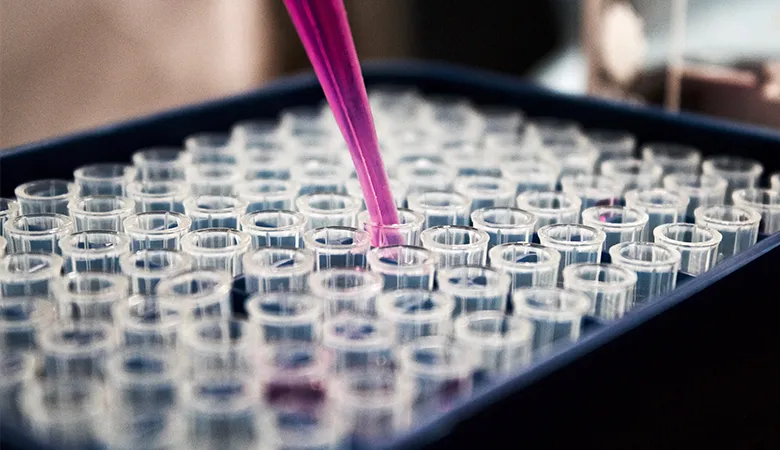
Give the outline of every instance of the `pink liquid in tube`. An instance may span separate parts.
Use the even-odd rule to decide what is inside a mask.
[[[364,196],[366,206],[372,222],[381,227],[398,223],[397,211],[390,191],[387,177],[379,151],[378,141],[365,87],[349,25],[343,0],[284,0],[285,4],[310,60],[350,152]],[[399,233],[375,232],[371,239],[374,246],[385,246],[401,244],[402,240]]]

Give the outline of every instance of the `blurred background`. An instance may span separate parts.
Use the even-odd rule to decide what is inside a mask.
[[[451,62],[521,76],[550,88],[574,94],[592,94],[617,100],[663,105],[765,126],[780,127],[780,70],[774,61],[780,61],[780,3],[776,0],[580,0],[492,0],[484,3],[471,0],[345,0],[358,50],[361,59],[411,58]],[[13,146],[177,106],[254,89],[275,78],[308,69],[309,64],[280,0],[0,0],[0,147]]]

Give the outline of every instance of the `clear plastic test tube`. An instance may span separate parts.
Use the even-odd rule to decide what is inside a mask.
[[[127,300],[129,293],[129,280],[124,276],[115,274],[92,272],[85,272],[81,273],[70,273],[53,282],[51,287],[53,296],[57,303],[60,317],[76,320],[96,320],[112,322],[112,310],[114,305]]]
[[[6,350],[11,351],[34,351],[37,346],[38,333],[53,322],[57,313],[54,303],[43,297],[20,296],[18,297],[0,297],[0,349],[0,353]],[[0,399],[0,405],[2,405],[2,399]]]
[[[39,333],[39,346],[43,359],[44,375],[49,379],[58,379],[65,380],[80,377],[97,378],[104,375],[105,364],[108,357],[115,348],[115,336],[112,332],[112,326],[104,321],[86,320],[60,320],[53,323]]]
[[[368,266],[371,271],[381,274],[384,280],[383,285],[385,291],[404,289],[415,289],[432,290],[434,283],[434,275],[436,267],[436,261],[431,252],[421,247],[409,246],[392,246],[371,249],[367,255]]]
[[[5,223],[12,218],[18,213],[19,209],[18,203],[14,200],[5,198],[0,198],[0,236],[4,236],[4,231]]]
[[[595,166],[599,156],[599,151],[583,138],[576,140],[571,140],[563,142],[556,142],[545,145],[541,154],[557,162],[561,168],[561,176],[581,173],[590,174],[595,173]]]
[[[1,236],[0,237],[0,258],[2,258],[6,253],[7,243],[6,239]]]
[[[511,291],[525,287],[553,287],[557,286],[561,256],[560,252],[554,249],[531,243],[508,243],[495,246],[490,251],[490,266],[509,275]]]
[[[179,251],[168,249],[146,249],[131,253],[126,253],[120,256],[119,263],[122,271],[130,280],[131,293],[136,294],[150,295],[155,294],[157,285],[163,279],[175,276],[193,269],[194,262],[191,256]]]
[[[561,178],[561,186],[563,192],[576,195],[581,199],[581,210],[595,206],[620,204],[625,187],[624,183],[620,180],[602,175],[582,174],[568,175]]]
[[[298,194],[298,186],[290,181],[271,179],[273,180],[254,180],[245,182],[240,184],[237,189],[238,197],[248,203],[247,212],[251,212],[267,210],[293,210],[295,205],[295,199]]]
[[[513,315],[525,318],[531,321],[534,325],[533,350],[538,355],[544,355],[548,353],[557,345],[578,340],[581,332],[582,319],[591,309],[591,299],[583,293],[564,290],[559,288],[540,287],[516,289],[512,296],[514,307]]]
[[[776,191],[780,191],[780,172],[775,172],[777,173],[773,173],[770,177],[770,187],[771,189]]]
[[[113,413],[130,416],[169,412],[176,406],[180,381],[185,375],[181,369],[180,359],[171,349],[129,348],[120,350],[110,356],[107,362],[105,382],[106,392]]]
[[[635,289],[637,281],[637,275],[631,270],[616,265],[596,263],[582,263],[570,265],[563,270],[563,285],[566,290],[577,292],[587,295],[593,301],[587,315],[608,321],[617,320],[633,307]]]
[[[396,207],[400,209],[405,207],[408,189],[407,185],[399,180],[392,178],[388,179],[388,185],[394,200]],[[365,208],[363,192],[358,179],[356,178],[351,178],[346,181],[347,194],[359,199],[363,200],[363,204],[362,208]]]
[[[582,213],[582,224],[591,227],[601,230],[605,233],[605,238],[603,246],[603,251],[607,251],[614,245],[618,243],[644,240],[646,233],[646,229],[648,221],[648,215],[641,211],[635,209],[619,206],[598,206],[585,209]]]
[[[196,230],[206,228],[229,228],[238,229],[239,220],[246,212],[247,206],[247,202],[234,197],[202,195],[188,198],[184,200],[184,207],[185,213],[192,219],[191,230]]]
[[[422,246],[431,252],[436,260],[439,269],[457,266],[470,265],[482,265],[486,262],[489,239],[487,232],[466,226],[436,226],[425,230],[421,234]]]
[[[248,251],[251,245],[251,238],[247,233],[229,228],[205,228],[187,233],[181,239],[181,250],[194,258],[196,268],[207,270],[223,271],[233,277],[239,276],[243,273],[242,262],[243,255]]]
[[[740,206],[715,205],[698,207],[694,212],[696,224],[717,230],[723,236],[718,251],[718,262],[728,257],[741,252],[754,245],[757,241],[761,218],[760,214],[752,209]]]
[[[565,268],[571,264],[587,262],[594,263],[599,263],[606,236],[603,230],[585,225],[573,224],[555,224],[542,227],[538,232],[540,243],[546,247],[557,250],[561,254],[559,274],[562,273]]]
[[[0,414],[3,414],[4,421],[15,423],[20,423],[19,398],[20,393],[25,386],[28,386],[35,382],[35,358],[30,353],[7,348],[0,350]]]
[[[180,331],[181,344],[184,350],[185,360],[192,375],[196,377],[215,372],[254,375],[257,368],[257,361],[260,342],[259,330],[255,325],[247,321],[225,318],[218,319],[194,321],[184,323]]]
[[[680,266],[679,270],[684,273],[696,276],[709,270],[716,265],[718,250],[722,237],[719,231],[699,225],[683,223],[661,225],[654,230],[655,242],[666,245],[677,250],[681,256]]]
[[[688,196],[689,202],[686,213],[686,220],[691,221],[693,218],[695,209],[701,206],[706,206],[724,204],[727,187],[727,180],[718,175],[706,174],[701,175],[686,173],[672,173],[664,177],[663,184],[665,189],[675,193]]]
[[[270,247],[248,252],[243,256],[243,265],[246,293],[294,292],[305,292],[308,288],[307,280],[314,267],[314,255],[309,249],[301,249]]]
[[[448,336],[451,329],[452,316],[455,309],[455,300],[442,292],[419,289],[399,289],[381,294],[377,300],[378,317],[393,324],[397,343],[402,345],[420,338],[430,336]]]
[[[322,299],[302,292],[269,292],[252,295],[246,300],[245,306],[250,322],[259,325],[261,343],[272,345],[287,343],[293,343],[318,342],[321,333],[322,309]]]
[[[661,166],[665,174],[680,173],[685,173],[694,175],[699,173],[702,155],[698,149],[687,145],[668,143],[648,143],[642,149],[642,159],[646,161],[650,161]]]
[[[519,208],[531,213],[537,218],[537,222],[536,226],[537,230],[542,227],[547,225],[560,223],[567,224],[575,224],[579,222],[579,218],[581,203],[580,197],[570,193],[547,191],[521,193],[517,198],[517,204]]]
[[[381,225],[374,222],[367,211],[363,211],[358,214],[358,228],[367,231],[371,237],[373,247],[382,247],[396,245],[420,245],[419,237],[426,219],[422,213],[406,209],[397,209],[399,224]]]
[[[732,194],[733,204],[751,209],[757,212],[761,215],[761,220],[759,230],[761,233],[772,234],[780,230],[780,193],[770,189],[754,188],[735,190]]]
[[[286,159],[290,156],[282,146],[274,147],[272,143],[261,147],[253,147],[242,154],[244,161],[242,165],[245,180],[287,180],[291,178],[291,171],[290,162]]]
[[[680,266],[681,255],[676,249],[660,243],[640,242],[626,242],[614,246],[608,250],[613,264],[634,271],[637,275],[637,280],[635,294],[635,304],[644,304],[676,288],[677,277]]]
[[[423,193],[411,193],[407,198],[409,209],[422,213],[425,218],[423,229],[425,229],[436,226],[451,225],[459,225],[464,226],[469,224],[469,216],[471,208],[471,201],[467,196],[453,192],[427,192]]]
[[[303,214],[288,210],[267,210],[253,212],[240,217],[240,230],[248,234],[252,242],[252,248],[277,247],[297,248],[303,245],[303,234],[306,228],[307,220]]]
[[[457,316],[463,314],[469,314],[474,312],[488,310],[505,312],[507,307],[507,297],[510,289],[511,281],[510,276],[504,272],[496,268],[476,266],[461,266],[438,270],[436,277],[439,290],[454,299],[456,305],[453,314]]]
[[[333,353],[333,365],[332,369],[336,372],[343,372],[353,370],[368,370],[388,365],[392,362],[392,354],[395,343],[395,329],[392,324],[382,319],[344,313],[325,320],[323,326],[322,345]]]
[[[178,332],[183,318],[175,297],[168,297],[153,295],[132,295],[124,302],[115,303],[112,314],[118,344],[124,348],[150,348],[175,349],[177,344]]]
[[[189,185],[183,181],[176,180],[174,181],[148,181],[140,182],[138,181],[130,182],[127,187],[127,196],[135,202],[135,207],[137,212],[141,212],[158,211],[184,213],[183,201],[190,195]]]
[[[661,188],[655,188],[643,190],[632,190],[627,192],[625,196],[626,207],[646,213],[648,216],[648,221],[646,229],[648,234],[648,239],[652,239],[652,232],[657,226],[670,223],[684,222],[689,200],[685,194],[672,192]]]
[[[355,228],[339,226],[328,226],[307,231],[303,236],[305,247],[314,253],[315,261],[315,271],[334,267],[366,267],[366,255],[370,247],[370,237],[367,232]]]
[[[183,320],[224,318],[231,317],[231,295],[232,281],[230,275],[224,272],[219,272],[203,270],[193,270],[161,281],[157,287],[157,296],[170,298],[172,303],[178,310]]]
[[[347,313],[356,316],[376,317],[376,298],[382,292],[384,279],[380,274],[370,271],[365,271],[358,268],[330,268],[314,272],[308,279],[311,294],[323,301],[325,317],[328,318]]]
[[[26,253],[30,252],[59,253],[58,240],[73,232],[73,224],[71,219],[64,215],[52,213],[38,213],[17,216],[6,223],[4,231],[8,246],[9,253]]]
[[[136,251],[146,249],[163,249],[178,250],[181,245],[181,237],[190,231],[191,219],[180,213],[161,211],[137,213],[128,217],[123,224],[125,232],[131,239],[131,250]]]
[[[727,180],[727,187],[725,197],[725,204],[732,204],[732,194],[735,190],[756,187],[764,170],[763,165],[759,162],[755,160],[736,156],[713,156],[705,159],[702,164],[702,172],[707,175],[717,175]]]
[[[619,130],[597,129],[586,130],[585,136],[591,144],[599,150],[599,157],[597,163],[597,169],[601,167],[601,163],[607,160],[633,158],[636,145],[636,140],[635,136],[628,132]]]
[[[471,218],[474,228],[480,230],[485,231],[488,235],[490,240],[489,247],[506,243],[517,242],[531,242],[537,221],[536,217],[531,213],[517,208],[507,207],[489,207],[476,210],[471,213]]]
[[[94,196],[98,195],[119,196],[125,196],[127,183],[133,179],[134,172],[132,167],[124,164],[99,163],[80,167],[74,171],[74,183],[77,188],[78,195],[83,196]]]
[[[117,273],[121,272],[119,261],[122,256],[130,252],[130,238],[122,232],[92,230],[73,233],[60,238],[58,245],[64,260],[64,272],[96,272]]]
[[[361,200],[345,194],[333,193],[323,193],[319,194],[308,194],[302,195],[296,199],[296,209],[307,218],[306,228],[310,230],[317,228],[329,226],[352,227],[357,226],[357,216],[361,207]]]
[[[74,199],[70,202],[68,207],[71,219],[73,220],[75,231],[100,230],[113,231],[120,232],[124,231],[123,224],[124,220],[135,212],[135,202],[129,198],[112,196],[91,196]]]
[[[399,358],[400,376],[410,379],[415,386],[417,407],[423,410],[439,410],[449,408],[456,400],[464,398],[470,395],[473,389],[473,377],[476,366],[476,360],[475,355],[466,349],[451,342],[448,337],[432,336],[418,339],[407,344],[401,348]]]
[[[629,158],[628,159],[610,160],[604,161],[601,165],[600,173],[604,176],[620,180],[624,185],[625,189],[629,190],[634,189],[648,189],[660,185],[664,169],[660,164],[652,161]]]
[[[189,163],[189,154],[183,151],[183,149],[174,147],[152,147],[136,151],[132,156],[132,160],[136,173],[136,178],[141,181],[159,181],[186,180],[186,168]]]
[[[516,193],[516,186],[511,182],[501,178],[481,176],[468,176],[456,178],[454,186],[455,191],[463,194],[472,199],[471,208],[472,212],[480,208],[493,207],[509,207],[514,206]]]
[[[533,323],[525,318],[514,316],[509,316],[497,311],[480,311],[460,317],[455,321],[454,328],[455,342],[471,354],[476,356],[475,363],[477,371],[490,376],[495,376],[510,373],[531,362],[534,327]]]
[[[550,191],[555,190],[560,174],[561,169],[559,165],[553,161],[547,159],[541,158],[536,154],[521,154],[503,158],[510,160],[499,163],[502,177],[508,180],[515,185],[517,194],[530,191]]]
[[[215,163],[228,162],[237,163],[239,150],[236,146],[231,145],[230,134],[223,132],[205,131],[196,133],[186,137],[184,141],[184,147],[191,156],[191,163],[197,165]]]
[[[55,254],[37,253],[17,253],[7,255],[0,259],[0,297],[13,297],[26,296],[46,298],[50,298],[50,283],[59,277],[63,266],[63,258]]]
[[[236,194],[236,186],[244,179],[242,173],[235,164],[227,163],[203,163],[205,164],[190,165],[187,169],[187,180],[190,190],[193,195],[201,195],[232,196]]]
[[[297,183],[299,187],[299,195],[319,193],[346,193],[346,182],[349,178],[351,173],[349,168],[343,165],[330,162],[317,162],[309,161],[300,166],[293,166],[291,169],[291,179]]]
[[[396,178],[403,180],[408,180],[408,193],[438,192],[451,191],[453,187],[453,183],[457,175],[457,169],[445,165],[433,164],[428,161],[418,161],[414,163],[402,163],[396,167]]]
[[[45,213],[53,213],[57,214],[68,215],[68,203],[78,195],[78,190],[74,184],[65,180],[51,179],[47,179],[28,182],[16,187],[15,193],[19,207],[19,213],[25,215]]]

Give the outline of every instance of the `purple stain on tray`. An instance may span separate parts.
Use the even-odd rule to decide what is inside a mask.
[[[280,380],[270,381],[265,388],[265,399],[271,405],[278,408],[304,410],[318,407],[324,403],[326,398],[327,393],[325,388],[321,383],[309,380]]]

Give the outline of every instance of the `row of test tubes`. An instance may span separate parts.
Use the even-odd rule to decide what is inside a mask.
[[[109,448],[250,448],[340,448],[352,439],[382,439],[398,434],[423,418],[452,407],[488,381],[509,375],[580,336],[586,320],[611,321],[675,288],[679,271],[696,276],[755,243],[759,232],[776,232],[778,175],[771,176],[772,189],[757,188],[763,169],[759,162],[731,156],[703,158],[699,150],[675,144],[646,144],[635,158],[636,141],[630,134],[616,131],[583,131],[577,124],[557,119],[526,120],[516,108],[477,108],[461,98],[423,96],[413,91],[384,88],[370,93],[383,154],[400,221],[388,227],[371,222],[344,146],[328,109],[295,108],[284,111],[279,120],[239,122],[229,133],[201,133],[185,139],[184,148],[153,148],[136,151],[131,164],[94,164],[77,169],[72,180],[37,180],[22,185],[0,207],[0,316],[1,410],[42,439],[70,445],[96,442]]]

